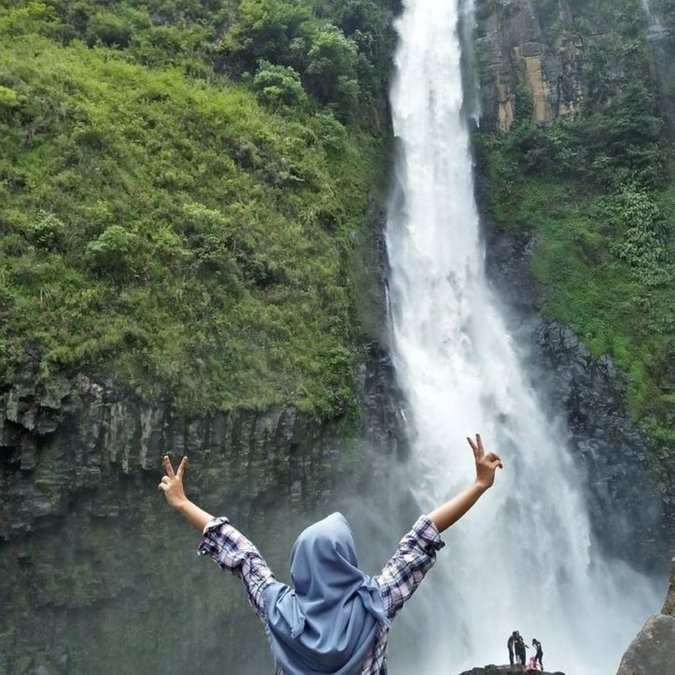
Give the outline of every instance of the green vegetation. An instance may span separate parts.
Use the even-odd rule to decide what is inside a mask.
[[[657,103],[655,87],[650,81],[650,55],[643,38],[644,26],[640,20],[630,21],[624,7],[604,7],[617,32],[598,36],[589,35],[582,11],[576,21],[586,44],[585,75],[589,90],[580,116],[563,118],[548,126],[531,122],[531,104],[523,86],[520,91],[515,125],[505,134],[484,133],[477,136],[480,159],[492,180],[491,209],[502,226],[533,228],[541,240],[533,263],[536,276],[553,290],[545,309],[551,315],[573,326],[596,357],[608,352],[627,376],[629,401],[633,413],[651,435],[659,452],[674,448],[672,379],[673,335],[675,327],[673,284],[675,269],[675,174],[671,147]]]
[[[382,189],[388,134],[379,127],[388,71],[389,15],[372,0],[333,2],[254,0],[224,3],[172,0],[102,2],[53,0],[45,3],[10,2],[0,13],[0,201],[0,321],[0,381],[7,382],[28,364],[46,379],[55,371],[80,369],[111,376],[143,397],[172,399],[183,412],[199,414],[236,407],[261,407],[287,402],[324,415],[343,413],[352,404],[357,300],[350,278],[371,194]]]

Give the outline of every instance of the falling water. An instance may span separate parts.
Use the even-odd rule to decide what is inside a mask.
[[[647,36],[649,40],[656,41],[660,40],[665,37],[667,32],[660,20],[654,13],[652,10],[650,0],[640,0],[648,20],[648,27]]]
[[[389,209],[387,243],[390,262],[391,316],[395,363],[409,411],[416,497],[427,508],[439,503],[473,478],[472,457],[463,437],[480,430],[489,448],[499,450],[506,463],[495,484],[466,518],[447,533],[448,545],[408,612],[402,613],[398,637],[391,642],[411,646],[394,654],[392,671],[430,675],[458,673],[463,668],[506,661],[506,638],[518,628],[528,641],[536,637],[544,644],[546,666],[575,675],[601,675],[615,672],[620,656],[647,615],[659,605],[650,583],[621,563],[603,559],[595,548],[583,496],[584,487],[559,429],[542,411],[486,282],[473,187],[469,137],[464,123],[458,0],[405,0],[398,26],[397,74],[391,93],[394,130],[399,143],[396,184]]]

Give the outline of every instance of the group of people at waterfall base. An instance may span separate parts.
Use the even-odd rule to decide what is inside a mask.
[[[519,631],[515,630],[508,639],[507,644],[509,655],[510,666],[518,665],[524,670],[526,667],[528,671],[535,670],[543,670],[543,651],[541,642],[534,638],[532,640],[532,648],[535,650],[526,665],[526,649],[530,648],[525,642]]]
[[[445,545],[439,535],[462,517],[493,484],[497,468],[502,468],[502,459],[493,452],[486,453],[479,434],[467,440],[473,452],[476,478],[457,495],[427,514],[421,515],[403,538],[380,574],[372,577],[359,570],[352,531],[344,515],[334,513],[306,528],[292,546],[290,558],[291,586],[278,581],[258,549],[224,517],[215,518],[186,497],[182,484],[188,458],[184,456],[175,471],[168,456],[164,457],[164,474],[158,486],[169,504],[203,534],[197,551],[212,558],[224,570],[229,570],[242,581],[251,606],[263,623],[275,662],[276,675],[386,675],[387,647],[390,623],[436,561],[437,552]]]

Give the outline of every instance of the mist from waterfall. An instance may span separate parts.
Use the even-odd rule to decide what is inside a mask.
[[[647,17],[648,23],[648,28],[647,35],[648,39],[657,41],[663,39],[666,35],[666,31],[658,16],[655,15],[651,7],[650,0],[641,0],[642,7]]]
[[[507,662],[506,639],[517,628],[529,645],[533,636],[543,642],[547,669],[564,671],[569,675],[601,675],[615,672],[622,653],[644,620],[660,603],[651,583],[620,562],[603,559],[595,546],[584,498],[584,479],[572,460],[562,427],[544,413],[486,282],[472,174],[472,161],[462,87],[459,0],[406,0],[398,25],[397,71],[391,94],[394,130],[398,144],[397,171],[388,215],[387,244],[390,267],[391,330],[397,377],[405,395],[413,456],[406,472],[424,509],[437,505],[473,479],[473,458],[464,437],[479,430],[488,448],[498,451],[506,463],[494,486],[461,522],[446,533],[447,547],[440,552],[438,564],[394,627],[392,673],[449,674],[479,665]]]

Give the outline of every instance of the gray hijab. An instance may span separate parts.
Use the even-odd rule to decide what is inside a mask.
[[[291,576],[293,588],[275,581],[265,589],[263,596],[269,638],[276,662],[286,675],[314,675],[330,673],[336,675],[358,675],[380,624],[388,624],[380,591],[376,582],[358,569],[353,536],[348,523],[342,514],[334,513],[304,530],[297,539],[291,551]]]

